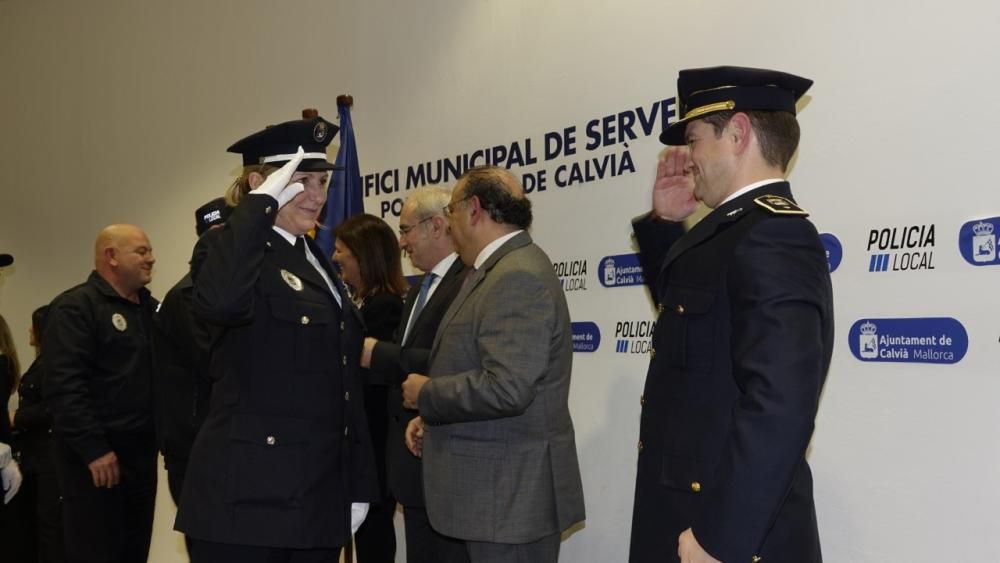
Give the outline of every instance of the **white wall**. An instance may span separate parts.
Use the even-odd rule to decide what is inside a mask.
[[[834,233],[844,245],[844,262],[833,274],[837,304],[837,345],[811,449],[822,538],[828,562],[986,561],[1000,554],[1000,451],[994,434],[1000,420],[995,362],[998,328],[990,314],[1000,269],[967,265],[958,252],[958,227],[970,219],[1000,216],[1000,200],[992,177],[998,109],[996,105],[999,6],[987,1],[942,3],[848,0],[824,3],[771,0],[736,2],[457,0],[337,2],[192,1],[154,2],[0,0],[0,186],[0,251],[14,253],[17,263],[0,278],[0,309],[19,335],[25,332],[31,310],[87,275],[95,231],[108,222],[131,221],[147,228],[159,259],[153,293],[161,296],[182,273],[194,238],[191,214],[196,205],[221,193],[239,163],[224,147],[262,125],[296,117],[302,107],[317,107],[332,119],[337,94],[352,93],[362,173],[380,172],[531,137],[537,154],[544,133],[576,125],[581,146],[578,154],[529,167],[532,172],[627,150],[622,143],[587,153],[583,128],[592,119],[670,98],[679,68],[725,64],[780,68],[815,79],[801,116],[803,142],[790,179],[800,201],[821,231]],[[595,321],[603,342],[595,353],[576,355],[572,396],[589,516],[586,527],[563,544],[563,562],[624,561],[628,542],[640,393],[646,357],[615,352],[616,324],[652,318],[642,288],[603,288],[597,280],[600,258],[630,252],[627,219],[645,210],[659,145],[652,136],[628,142],[636,172],[531,195],[536,207],[535,238],[556,261],[587,260],[587,290],[566,293],[576,321]],[[969,332],[969,353],[956,365],[862,363],[848,349],[848,328],[861,318],[955,316]],[[935,224],[934,271],[869,273],[869,230],[920,224]],[[166,496],[160,507],[152,561],[179,561]],[[368,198],[372,212],[401,193]]]

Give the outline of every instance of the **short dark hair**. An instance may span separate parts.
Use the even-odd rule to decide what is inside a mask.
[[[383,220],[371,214],[357,214],[340,223],[334,230],[335,237],[347,246],[358,262],[361,279],[364,286],[364,293],[358,296],[363,298],[381,293],[393,293],[401,296],[405,294],[409,287],[402,273],[401,252],[398,246],[398,241],[391,227]]]
[[[756,134],[763,157],[768,164],[778,167],[785,172],[800,140],[800,129],[796,118],[793,114],[782,111],[769,111],[751,110],[744,112],[749,118],[751,125]],[[713,127],[717,138],[721,134],[723,129],[735,115],[736,111],[730,110],[708,115],[702,119]]]
[[[511,224],[520,229],[528,229],[532,221],[532,208],[530,200],[522,195],[518,196],[513,194],[512,187],[520,187],[516,178],[507,170],[499,167],[486,165],[472,168],[460,177],[459,182],[464,182],[463,199],[477,197],[481,206],[489,215],[492,220],[499,224]]]

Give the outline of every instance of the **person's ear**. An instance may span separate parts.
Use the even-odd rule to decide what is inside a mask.
[[[734,144],[737,152],[740,153],[744,152],[749,145],[752,134],[752,128],[749,116],[743,112],[738,112],[731,118],[727,127],[727,134]]]
[[[476,225],[482,217],[484,211],[479,200],[478,196],[472,196],[467,201],[467,206],[471,213],[470,216],[470,225]]]
[[[264,182],[265,178],[261,173],[255,171],[249,173],[248,178],[248,184],[251,190],[253,190],[260,186]]]

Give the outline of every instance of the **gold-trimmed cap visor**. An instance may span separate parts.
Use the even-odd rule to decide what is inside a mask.
[[[678,113],[681,118],[667,127],[660,135],[660,141],[667,145],[683,145],[686,127],[689,121],[722,111],[748,111],[752,110],[796,112],[796,102],[812,84],[812,80],[773,70],[726,66],[696,69],[681,70],[678,79]]]

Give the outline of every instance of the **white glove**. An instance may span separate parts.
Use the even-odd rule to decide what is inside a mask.
[[[366,518],[369,508],[369,503],[352,503],[351,508],[351,527],[352,535],[356,533]]]
[[[9,445],[5,443],[0,443],[0,468],[5,467],[13,458],[11,449]]]
[[[261,185],[248,193],[252,195],[266,194],[278,200],[279,209],[285,205],[305,189],[302,182],[288,183],[305,155],[301,145],[295,156],[278,170],[269,175]]]
[[[7,504],[14,496],[17,493],[22,481],[22,476],[16,461],[10,460],[0,471],[0,480],[2,480],[2,485],[4,492],[4,504]]]

